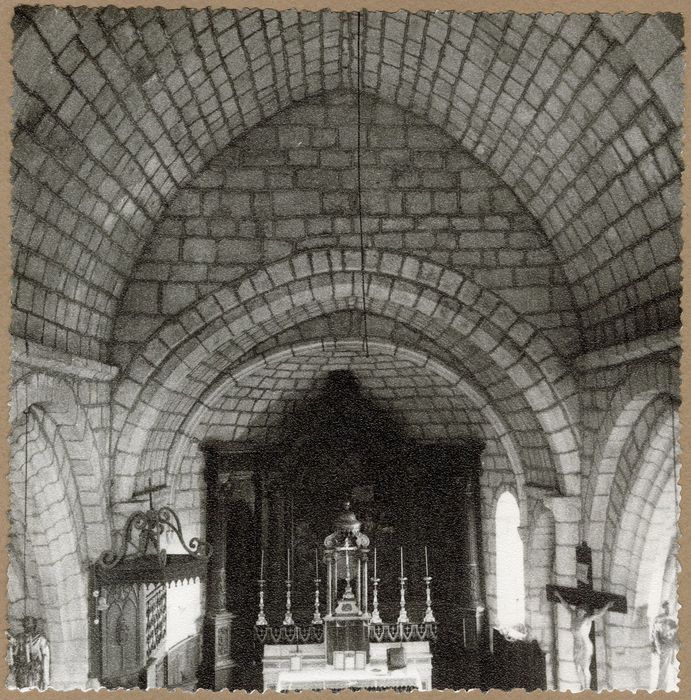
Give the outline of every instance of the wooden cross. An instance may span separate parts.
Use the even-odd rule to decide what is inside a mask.
[[[149,508],[153,511],[153,501],[152,494],[161,490],[168,486],[164,483],[153,486],[151,477],[148,478],[148,487],[133,492],[131,502],[144,502],[144,500],[138,497],[148,495]]]
[[[588,544],[584,542],[576,548],[576,568],[577,586],[573,588],[548,584],[546,588],[547,600],[551,602],[564,602],[586,611],[590,615],[608,605],[609,612],[627,613],[627,602],[625,596],[593,590],[592,563],[592,552]],[[595,643],[594,624],[590,630],[590,640],[593,646],[593,651],[590,663],[590,672],[591,676],[590,689],[597,690]]]

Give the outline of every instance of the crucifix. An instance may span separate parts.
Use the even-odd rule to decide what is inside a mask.
[[[595,637],[593,625],[594,620],[600,618],[608,611],[620,613],[627,613],[627,602],[625,596],[594,590],[592,575],[592,553],[590,547],[584,542],[576,548],[576,566],[577,588],[548,584],[546,588],[547,600],[551,602],[559,602],[570,610],[572,617],[571,629],[574,640],[574,660],[583,690],[597,690],[596,662],[594,641]]]

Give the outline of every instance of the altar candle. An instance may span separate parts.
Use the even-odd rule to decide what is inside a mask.
[[[374,551],[374,577],[376,580],[377,576],[377,551],[375,546]]]
[[[404,571],[403,552],[403,548],[401,545],[400,550],[400,562],[401,578],[405,577],[404,576]]]
[[[287,549],[287,579],[289,580],[291,579],[290,570],[290,549]]]
[[[426,577],[429,577],[428,558],[428,552],[426,544],[424,549],[425,555],[425,563]]]
[[[315,578],[319,578],[318,556],[318,551],[315,547]]]
[[[264,551],[262,548],[261,553],[260,576],[260,579],[263,580],[264,576],[263,577],[264,567]]]

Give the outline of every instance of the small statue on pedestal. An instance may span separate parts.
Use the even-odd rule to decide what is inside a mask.
[[[37,631],[37,620],[32,617],[24,617],[23,622],[24,631],[16,636],[7,632],[8,642],[8,649],[7,658],[9,670],[8,686],[12,685],[17,688],[37,688],[44,691],[50,684],[50,646],[46,637]]]
[[[678,647],[678,639],[677,635],[678,625],[675,619],[670,615],[669,606],[669,601],[663,602],[661,612],[654,619],[651,630],[651,637],[654,652],[658,654],[659,660],[659,669],[656,689],[661,690],[667,690],[667,682],[671,665]]]

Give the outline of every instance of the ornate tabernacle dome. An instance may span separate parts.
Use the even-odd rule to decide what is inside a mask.
[[[326,537],[324,541],[325,548],[332,548],[342,546],[348,541],[349,545],[359,548],[368,548],[370,543],[368,536],[361,532],[361,523],[351,508],[350,502],[346,500],[343,505],[343,509],[337,516],[334,521],[334,525],[335,531]]]

